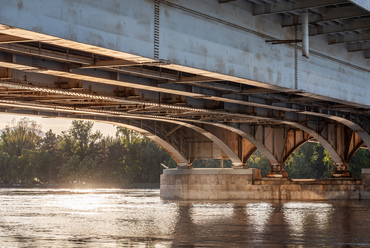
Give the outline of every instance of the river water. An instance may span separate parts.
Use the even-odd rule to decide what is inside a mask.
[[[95,247],[253,247],[370,247],[370,201],[316,201],[312,202],[282,201],[167,201],[159,198],[159,190],[151,190],[135,189],[131,190],[105,189],[83,190],[51,189],[0,189],[0,247]]]

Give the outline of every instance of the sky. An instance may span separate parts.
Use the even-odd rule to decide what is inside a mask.
[[[1,113],[0,116],[0,130],[5,129],[6,125],[10,124],[13,119],[15,119],[17,123],[21,118],[26,117],[30,120],[33,120],[42,125],[42,132],[46,132],[50,129],[52,129],[54,133],[59,134],[63,131],[68,130],[71,125],[72,119],[50,118],[46,118],[30,116],[14,115],[7,114]],[[109,135],[114,136],[116,131],[116,129],[114,125],[96,122],[94,122],[93,128],[95,133],[95,130],[99,130],[105,136]]]

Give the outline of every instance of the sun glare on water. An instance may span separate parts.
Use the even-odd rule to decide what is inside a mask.
[[[83,189],[85,190],[72,190],[69,194],[62,198],[60,200],[57,204],[62,208],[66,210],[70,210],[75,213],[84,214],[96,214],[99,210],[100,212],[107,202],[107,194],[96,194],[95,190],[89,190]]]

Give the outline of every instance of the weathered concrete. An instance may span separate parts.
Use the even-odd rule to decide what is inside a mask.
[[[366,168],[362,169],[362,185],[369,187],[370,187],[370,168]]]
[[[182,170],[172,169],[164,170],[164,173],[161,177],[161,191],[160,196],[164,199],[199,200],[207,199],[216,200],[243,200],[252,199],[265,200],[269,199],[284,200],[318,200],[341,199],[370,199],[370,169],[362,169],[362,180],[354,179],[320,179],[316,180],[312,179],[302,180],[283,179],[277,178],[260,178],[260,170],[256,169],[200,169]]]

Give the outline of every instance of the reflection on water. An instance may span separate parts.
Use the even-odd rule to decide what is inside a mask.
[[[211,224],[216,221],[220,221],[223,219],[227,219],[231,218],[234,214],[234,211],[233,204],[221,204],[199,203],[195,203],[191,205],[191,208],[190,213],[192,222],[196,225],[206,225]]]
[[[159,190],[84,190],[0,189],[0,247],[233,247],[365,247],[370,246],[369,232],[370,228],[370,201],[292,202],[274,201],[236,201],[214,202],[166,201],[159,199]]]
[[[325,231],[325,228],[328,227],[329,222],[334,210],[332,204],[328,203],[303,203],[292,202],[283,204],[283,211],[285,220],[288,224],[292,234],[292,236],[302,236],[305,232],[304,228],[311,227],[316,228],[322,231]]]
[[[250,222],[252,226],[257,232],[262,233],[265,231],[266,226],[268,223],[274,210],[271,203],[249,203],[247,204],[246,205],[246,212],[248,216]]]

